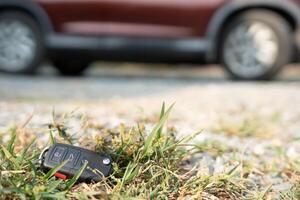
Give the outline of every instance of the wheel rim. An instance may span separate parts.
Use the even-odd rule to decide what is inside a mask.
[[[37,44],[35,39],[34,34],[30,27],[23,23],[17,20],[8,19],[4,19],[0,21],[0,69],[6,71],[13,72],[20,71],[27,67],[31,63],[34,58],[36,52]]]
[[[224,61],[232,73],[241,77],[248,78],[253,78],[258,77],[263,75],[271,69],[274,65],[276,61],[277,57],[279,53],[279,41],[276,34],[271,27],[264,23],[260,22],[255,22],[251,23],[242,23],[234,28],[229,34],[224,44]]]

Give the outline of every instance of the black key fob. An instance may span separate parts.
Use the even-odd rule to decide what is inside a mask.
[[[68,162],[54,175],[57,177],[63,179],[67,179],[73,177],[80,169],[86,162],[87,166],[81,175],[78,181],[83,182],[89,182],[93,181],[96,182],[100,181],[102,177],[106,177],[111,173],[112,169],[112,162],[110,157],[104,154],[95,152],[89,150],[74,146],[65,144],[56,143],[42,152],[40,158],[42,169],[47,171],[55,167],[59,164],[68,159]]]

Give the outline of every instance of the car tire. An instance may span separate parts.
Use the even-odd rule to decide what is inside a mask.
[[[287,21],[277,13],[266,10],[254,10],[245,12],[239,15],[226,27],[223,35],[220,55],[222,64],[229,73],[232,78],[240,80],[269,80],[279,73],[283,66],[290,62],[291,62],[293,45],[292,38],[292,30]]]
[[[38,26],[34,20],[29,16],[21,12],[15,11],[6,11],[1,13],[0,14],[0,71],[2,72],[16,74],[33,74],[43,59],[44,51],[43,39],[42,34]]]
[[[90,63],[86,61],[82,61],[74,60],[73,61],[69,60],[64,60],[60,59],[62,60],[54,60],[53,63],[56,68],[57,68],[61,75],[68,76],[78,76],[82,75],[84,71],[88,68]]]

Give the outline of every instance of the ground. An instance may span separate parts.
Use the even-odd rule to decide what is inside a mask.
[[[8,136],[3,134],[11,127],[25,123],[30,120],[26,127],[31,130],[27,138],[33,138],[33,134],[37,135],[41,146],[48,138],[47,131],[49,123],[52,123],[52,113],[54,109],[56,113],[75,113],[68,121],[69,132],[78,132],[79,144],[92,147],[95,142],[94,138],[99,132],[93,130],[85,134],[84,141],[80,140],[80,122],[82,114],[92,123],[112,130],[122,124],[130,127],[142,122],[150,129],[157,121],[162,103],[169,105],[175,102],[168,121],[168,127],[174,127],[178,138],[203,130],[191,143],[198,145],[198,151],[187,164],[191,166],[197,165],[200,175],[207,176],[215,176],[219,174],[223,174],[236,167],[238,172],[236,178],[240,178],[246,181],[247,190],[258,199],[295,199],[300,198],[298,185],[300,170],[299,158],[300,154],[300,106],[300,70],[299,66],[289,66],[277,80],[272,82],[236,82],[228,81],[221,70],[215,66],[205,69],[183,65],[177,66],[159,66],[155,68],[150,68],[145,65],[141,67],[137,65],[123,65],[113,68],[107,63],[99,63],[104,67],[90,70],[84,78],[62,78],[54,75],[46,69],[41,75],[34,77],[11,76],[5,75],[0,75],[0,131],[4,136],[3,141],[7,140]],[[218,198],[209,195],[208,199]]]

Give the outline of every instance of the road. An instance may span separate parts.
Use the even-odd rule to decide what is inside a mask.
[[[237,85],[241,83],[237,82],[232,82],[227,79],[220,67],[216,66],[203,67],[183,65],[172,66],[160,65],[156,66],[127,64],[121,64],[117,65],[110,63],[100,63],[88,70],[85,76],[69,78],[59,76],[55,71],[48,66],[43,66],[38,75],[34,76],[19,76],[0,74],[0,100],[22,100],[26,99],[45,100],[93,100],[129,97],[135,97],[161,95],[192,86],[212,84],[212,85],[221,86],[225,84]],[[290,66],[275,81],[268,84],[283,84],[293,82],[300,82],[300,67],[296,66]]]

